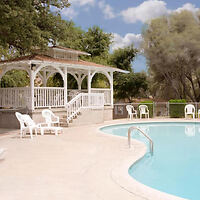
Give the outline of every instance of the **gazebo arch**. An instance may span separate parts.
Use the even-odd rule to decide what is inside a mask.
[[[15,70],[23,70],[27,72],[30,78],[31,75],[30,70],[25,67],[21,66],[9,66],[6,68],[1,70],[3,71],[0,73],[0,82],[2,78],[8,71]]]
[[[34,77],[33,77],[35,80],[37,73],[38,75],[38,71],[39,73],[41,69],[50,67],[55,69],[59,72],[63,79],[64,81],[64,73],[60,68],[60,67],[52,65],[48,65],[42,64],[35,70],[34,75]]]

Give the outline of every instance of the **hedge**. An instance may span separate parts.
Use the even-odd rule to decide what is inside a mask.
[[[185,106],[187,103],[185,99],[171,99],[173,100],[169,100],[169,114],[171,118],[183,118],[184,116],[184,110]]]
[[[149,113],[149,117],[152,118],[153,116],[153,101],[142,101],[142,103],[141,101],[139,105],[147,105],[148,107]]]

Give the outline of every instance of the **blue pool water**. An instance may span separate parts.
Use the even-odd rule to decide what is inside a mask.
[[[200,128],[200,123],[141,123],[139,124],[132,124],[116,125],[105,127],[101,129],[103,132],[115,135],[123,136],[127,136],[128,128],[133,125],[140,128],[151,137],[154,143],[154,152],[153,156],[147,153],[142,159],[131,166],[129,170],[129,174],[137,180],[142,183],[146,185],[164,192],[175,195],[181,197],[193,200],[200,200]],[[140,140],[148,144],[147,139],[140,135],[136,129],[133,133],[133,138]]]

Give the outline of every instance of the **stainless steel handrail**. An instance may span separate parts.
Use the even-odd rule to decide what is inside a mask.
[[[128,131],[128,144],[130,149],[131,145],[131,133],[135,128],[137,130],[145,136],[149,141],[150,147],[150,151],[152,155],[153,153],[153,142],[151,138],[140,129],[134,126],[133,126],[129,128]]]

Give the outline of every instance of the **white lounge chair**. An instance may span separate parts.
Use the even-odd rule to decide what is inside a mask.
[[[133,119],[134,114],[137,119],[137,111],[133,109],[135,108],[131,105],[127,105],[126,107],[127,113],[128,111],[128,116],[130,120]]]
[[[22,138],[27,132],[28,131],[29,131],[31,139],[33,138],[33,130],[35,131],[35,135],[37,135],[37,130],[39,127],[39,125],[36,125],[34,121],[33,121],[29,115],[24,115],[18,112],[15,113],[15,114],[20,124],[20,137]]]
[[[184,110],[185,112],[185,118],[187,118],[187,115],[192,115],[193,120],[195,117],[195,106],[191,104],[187,104],[189,105],[186,105]]]
[[[146,105],[140,105],[139,107],[140,117],[141,120],[143,114],[144,115],[146,119],[146,115],[149,120],[149,113],[148,106]]]
[[[48,127],[50,127],[55,124],[59,125],[60,121],[59,123],[59,117],[54,114],[51,110],[47,109],[46,109],[42,111],[42,115],[45,119],[45,121]]]

